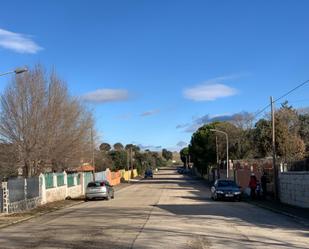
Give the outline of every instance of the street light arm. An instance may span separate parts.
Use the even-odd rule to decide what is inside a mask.
[[[229,135],[225,132],[220,130],[214,129],[210,129],[210,131],[221,133],[226,135],[227,136]]]
[[[20,67],[18,68],[17,68],[14,70],[3,73],[0,73],[0,76],[3,76],[9,74],[17,74],[15,75],[23,73],[28,71],[28,68],[26,67]]]
[[[9,72],[1,73],[0,76],[3,76],[9,74],[15,73],[15,71],[7,71]]]

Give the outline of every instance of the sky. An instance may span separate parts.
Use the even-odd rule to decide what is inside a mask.
[[[71,94],[80,97],[94,114],[99,141],[113,144],[119,142],[124,144],[133,143],[142,147],[159,150],[163,148],[178,150],[190,142],[191,135],[202,123],[215,117],[227,117],[242,112],[257,112],[268,104],[270,96],[279,97],[302,82],[309,79],[309,17],[308,13],[309,1],[226,1],[138,0],[89,1],[76,0],[16,1],[12,0],[1,3],[0,24],[0,73],[25,65],[31,68],[40,62],[47,69],[55,68],[60,77],[67,82]],[[309,106],[309,83],[286,98],[296,108]],[[2,93],[12,76],[2,76],[0,80],[0,93]]]

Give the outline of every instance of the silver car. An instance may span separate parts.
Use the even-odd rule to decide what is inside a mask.
[[[97,199],[101,198],[109,200],[111,197],[113,200],[114,196],[114,190],[112,186],[110,185],[108,181],[92,181],[94,182],[89,182],[86,189],[85,197],[85,201],[87,201],[93,199]]]

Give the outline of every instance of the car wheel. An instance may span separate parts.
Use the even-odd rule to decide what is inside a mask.
[[[87,197],[83,200],[86,202],[90,201],[89,200]]]

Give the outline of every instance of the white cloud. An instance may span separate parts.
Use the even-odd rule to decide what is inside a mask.
[[[185,98],[190,99],[196,101],[212,101],[217,99],[220,98],[231,96],[237,94],[237,90],[223,84],[218,83],[212,84],[206,83],[187,89],[184,90],[184,94]]]
[[[156,110],[147,111],[140,114],[141,117],[142,115],[142,117],[154,115],[160,112],[160,110],[158,109],[154,109]]]
[[[81,97],[86,101],[96,103],[103,103],[119,101],[127,100],[129,98],[129,94],[127,90],[123,89],[98,89],[98,90],[91,92],[87,93]]]
[[[184,147],[188,145],[187,143],[183,141],[179,141],[176,145],[178,147]]]
[[[8,30],[0,29],[0,47],[11,50],[18,53],[27,53],[34,54],[43,49],[42,47],[41,47],[32,40],[29,35],[26,35],[9,31]]]

